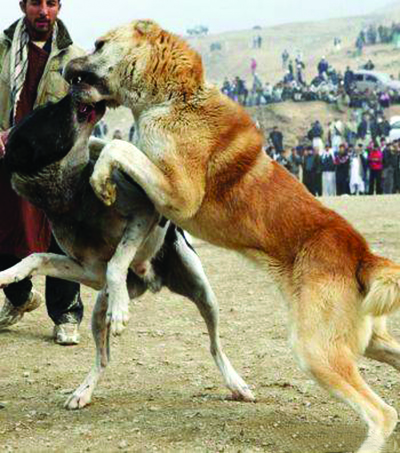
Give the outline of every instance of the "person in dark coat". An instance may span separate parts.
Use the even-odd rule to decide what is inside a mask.
[[[344,76],[344,85],[346,93],[349,94],[352,92],[352,88],[354,80],[354,72],[349,68],[351,67],[347,66]]]
[[[322,57],[318,64],[318,71],[319,77],[324,78],[328,75],[327,74],[329,66],[328,62],[325,57]]]
[[[303,169],[303,183],[312,194],[316,196],[316,168],[318,164],[319,159],[315,159],[314,151],[312,147],[308,147],[304,152],[302,165]]]
[[[388,120],[384,118],[381,118],[379,122],[378,120],[378,126],[379,136],[382,137],[386,138],[389,137],[391,126]]]
[[[338,195],[350,194],[349,181],[350,161],[350,157],[346,149],[345,145],[339,145],[339,152],[335,155],[336,175],[336,191]]]
[[[274,125],[273,129],[269,135],[269,137],[277,153],[282,153],[283,149],[283,135],[281,131],[279,131],[278,127]]]
[[[383,185],[382,189],[384,194],[390,194],[394,193],[394,185],[396,168],[398,165],[398,157],[394,150],[392,144],[387,144],[383,149],[383,168],[382,173]]]

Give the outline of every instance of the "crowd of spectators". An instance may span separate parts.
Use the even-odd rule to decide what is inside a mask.
[[[361,54],[364,47],[369,45],[382,44],[387,44],[392,43],[396,40],[396,36],[400,34],[400,23],[392,23],[390,26],[381,24],[379,25],[371,24],[361,30],[356,39],[355,46],[359,54]]]
[[[356,113],[347,123],[337,119],[328,124],[326,131],[318,120],[313,123],[308,131],[302,144],[290,150],[284,147],[284,138],[282,132],[275,126],[269,134],[266,149],[268,155],[282,165],[296,177],[302,181],[312,194],[320,196],[375,194],[384,194],[400,193],[400,140],[389,141],[390,124],[383,116],[375,117],[371,114],[365,114],[357,121]]]
[[[248,86],[245,80],[237,76],[232,80],[225,78],[221,89],[227,96],[245,106],[249,107],[289,101],[299,102],[320,101],[337,105],[338,109],[342,110],[348,107],[355,108],[364,108],[383,109],[388,107],[392,104],[400,102],[400,92],[393,90],[380,91],[373,89],[360,89],[355,82],[355,72],[348,66],[344,73],[336,70],[323,56],[317,64],[316,73],[310,83],[305,82],[304,72],[305,64],[299,55],[292,61],[286,49],[282,54],[282,64],[286,68],[283,79],[274,85],[268,82],[263,82],[257,72],[257,63],[255,59],[251,58],[252,85]],[[361,68],[368,70],[375,70],[375,64],[369,59]]]

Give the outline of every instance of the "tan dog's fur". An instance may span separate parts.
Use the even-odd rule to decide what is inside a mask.
[[[263,152],[261,134],[244,109],[204,82],[201,59],[183,40],[165,31],[151,21],[138,21],[112,31],[99,40],[96,51],[92,55],[73,61],[67,71],[67,78],[81,77],[81,84],[75,88],[88,103],[102,100],[130,107],[135,117],[138,131],[137,147],[120,141],[115,141],[105,148],[97,164],[92,180],[93,187],[106,203],[112,203],[115,194],[109,178],[113,168],[119,167],[143,187],[158,211],[192,234],[221,247],[232,249],[255,261],[273,274],[288,304],[290,323],[290,341],[301,368],[311,375],[319,384],[352,406],[366,421],[369,429],[367,437],[359,452],[379,452],[397,424],[397,412],[381,400],[365,383],[356,366],[357,357],[364,355],[389,364],[400,370],[400,346],[386,331],[386,315],[400,307],[400,267],[388,260],[374,255],[363,238],[346,220],[320,203],[292,176]],[[96,74],[97,83],[84,83],[87,74]]]

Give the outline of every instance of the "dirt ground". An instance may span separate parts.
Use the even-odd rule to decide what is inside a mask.
[[[127,451],[132,452],[164,451],[169,452],[241,452],[334,453],[355,451],[365,433],[364,425],[349,408],[329,396],[300,371],[291,354],[287,341],[285,306],[266,274],[234,254],[196,241],[197,249],[220,303],[222,339],[226,354],[257,395],[257,403],[242,403],[230,401],[208,351],[208,340],[205,327],[195,307],[187,301],[165,290],[156,295],[146,294],[132,306],[130,324],[122,337],[112,339],[112,361],[95,394],[91,405],[83,410],[71,412],[64,409],[63,404],[68,395],[83,379],[93,360],[94,348],[89,328],[90,313],[94,302],[95,291],[83,289],[86,313],[81,329],[82,339],[80,346],[62,347],[54,344],[51,338],[52,325],[43,307],[26,316],[18,325],[0,333],[0,451],[41,452]],[[349,219],[369,240],[374,250],[400,262],[400,196],[334,198],[323,201]],[[400,410],[400,375],[385,365],[362,359],[361,367],[370,385],[390,404]],[[392,330],[400,339],[400,315],[395,315],[392,322]],[[43,279],[39,278],[34,283],[43,290]],[[400,428],[395,433],[400,443]],[[399,451],[398,447],[392,446],[390,451]]]

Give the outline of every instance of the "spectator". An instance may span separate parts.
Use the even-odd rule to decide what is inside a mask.
[[[303,169],[303,183],[314,196],[316,192],[315,187],[315,176],[316,172],[315,163],[315,158],[312,147],[308,147],[305,151],[303,157],[303,161],[302,165]]]
[[[390,194],[394,193],[394,182],[396,167],[398,167],[398,157],[394,151],[392,144],[388,144],[383,150],[383,168],[382,172],[383,188],[383,194]]]
[[[363,48],[365,43],[362,37],[363,35],[361,34],[357,37],[356,42],[357,56],[361,56],[363,51]]]
[[[331,141],[333,150],[336,154],[338,151],[341,144],[342,146],[343,141],[344,131],[344,126],[343,122],[339,119],[336,119],[331,123],[330,130]]]
[[[336,189],[337,195],[349,194],[349,171],[350,161],[349,156],[344,144],[340,144],[338,152],[335,156],[336,172]]]
[[[394,152],[396,156],[396,164],[394,176],[394,193],[399,193],[400,191],[400,145],[399,140],[397,140],[392,142],[392,147]]]
[[[370,58],[364,66],[364,69],[367,70],[372,70],[370,71],[374,70],[375,66],[371,59]]]
[[[300,172],[301,162],[302,162],[301,158],[298,154],[296,148],[292,148],[290,156],[289,155],[290,169],[291,173],[298,179],[300,178]]]
[[[365,194],[364,173],[365,163],[363,162],[364,158],[362,154],[362,147],[357,147],[354,149],[353,146],[349,147],[350,163],[350,193],[353,195]]]
[[[281,131],[279,130],[277,126],[274,126],[272,131],[269,135],[269,137],[274,147],[276,152],[280,154],[283,150],[283,135]]]
[[[376,142],[372,141],[369,147],[368,151],[368,158],[370,174],[369,185],[369,194],[372,195],[375,193],[378,194],[382,194],[382,181],[383,159],[383,154]]]
[[[317,196],[322,196],[322,170],[321,161],[320,150],[318,147],[313,149],[314,155],[313,169],[314,173],[314,195]]]
[[[388,120],[382,117],[378,119],[378,125],[377,123],[378,131],[378,135],[381,137],[388,138],[390,133],[391,127],[391,126]]]
[[[285,71],[286,70],[288,66],[289,54],[287,50],[288,49],[285,49],[282,54],[281,59],[282,57],[282,67]]]
[[[322,138],[323,136],[323,129],[321,124],[319,120],[316,120],[312,125],[311,129],[308,132],[307,136],[312,143],[313,149],[317,148],[321,151],[323,150],[324,146]]]
[[[319,77],[326,79],[327,79],[327,74],[329,66],[329,65],[324,55],[320,61],[319,61],[317,69],[319,69],[318,70]]]
[[[388,108],[390,107],[390,103],[391,101],[389,93],[385,92],[381,92],[378,96],[379,104],[382,109]]]
[[[290,60],[288,66],[288,70],[291,77],[291,80],[294,80],[295,76],[294,78],[294,71],[293,62],[294,61]]]
[[[254,75],[256,71],[257,67],[257,62],[255,58],[251,58],[250,68],[251,70],[251,74]]]
[[[344,87],[347,94],[351,94],[351,93],[353,89],[354,77],[354,72],[349,68],[351,67],[347,66],[344,76]]]
[[[35,107],[64,97],[68,90],[68,84],[61,77],[62,70],[71,59],[84,55],[83,51],[74,45],[64,24],[58,17],[61,5],[59,0],[47,1],[21,0],[20,7],[24,16],[9,27],[0,37],[0,75],[1,85],[0,122],[0,148],[8,129],[23,120]],[[5,168],[0,161],[0,203],[1,207],[0,226],[0,270],[4,270],[16,264],[23,258],[34,252],[44,252],[63,253],[51,233],[50,225],[42,211],[36,208],[13,191]],[[59,344],[77,344],[79,340],[79,327],[83,314],[83,307],[80,297],[79,284],[47,277],[45,296],[48,313],[54,324],[54,341]],[[17,323],[25,314],[37,308],[41,302],[41,295],[33,289],[31,279],[24,279],[5,288],[5,302],[0,312],[0,328],[5,328]]]
[[[285,149],[284,149],[281,154],[278,155],[276,161],[290,172],[292,171],[291,169],[290,154],[289,150]]]
[[[324,196],[336,196],[336,186],[335,163],[335,159],[333,151],[327,144],[324,150],[321,155],[322,184],[322,191]]]

